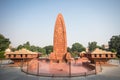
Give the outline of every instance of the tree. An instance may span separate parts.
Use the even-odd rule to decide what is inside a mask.
[[[11,48],[11,52],[12,50],[13,52],[17,50],[16,48]]]
[[[40,48],[39,46],[38,52],[40,52],[44,54],[46,54],[46,50],[44,48]]]
[[[1,33],[0,35],[0,58],[3,58],[4,56],[4,52],[9,46],[10,42],[8,38],[5,38]]]
[[[35,52],[40,52],[44,54],[46,54],[46,50],[45,49],[38,46],[34,46],[33,44],[32,47],[28,41],[22,45],[19,45],[17,48],[17,50],[24,48],[26,48],[28,50]]]
[[[117,55],[120,55],[120,35],[115,35],[117,36],[112,36],[112,37],[108,43],[109,45],[109,50],[113,52],[117,52]]]
[[[24,48],[28,49],[29,51],[31,47],[29,42],[28,41],[22,45],[19,45],[17,48],[17,50]]]
[[[97,47],[97,42],[93,41],[94,42],[89,42],[88,45],[89,51],[94,51],[98,46]]]
[[[43,48],[36,46],[38,47],[34,47],[36,48],[36,52],[40,52],[44,54],[46,53],[46,50]]]
[[[35,46],[33,44],[30,48],[30,51],[36,52],[37,51]]]
[[[75,43],[73,44],[71,49],[73,53],[74,53],[77,57],[80,52],[85,51],[85,49],[82,44],[79,43]]]
[[[53,46],[51,45],[47,46],[45,46],[44,49],[46,50],[46,54],[51,54],[49,53],[53,52]]]
[[[17,50],[24,48],[23,47],[23,45],[19,45],[17,48]]]
[[[30,50],[30,44],[28,40],[24,45],[23,43],[23,47],[29,50]]]
[[[71,52],[70,53],[72,52],[70,47],[67,47],[67,52]]]

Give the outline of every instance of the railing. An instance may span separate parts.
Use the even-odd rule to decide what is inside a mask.
[[[39,76],[48,77],[77,77],[84,76],[95,75],[96,74],[95,70],[90,71],[86,72],[78,73],[71,73],[71,75],[68,74],[70,73],[65,74],[67,73],[61,74],[57,74],[43,73],[36,73],[38,72],[34,73],[27,71],[27,72],[22,69],[20,70],[24,72],[27,74]]]
[[[71,63],[66,63],[66,65],[68,65],[66,69],[68,70],[66,72],[62,72],[62,69],[59,69],[59,72],[61,71],[62,73],[52,73],[45,71],[41,71],[41,65],[45,65],[41,63],[43,61],[38,59],[38,60],[35,59],[37,63],[36,64],[33,62],[34,63],[30,63],[29,64],[30,60],[23,59],[19,61],[19,66],[17,67],[22,67],[20,69],[22,70],[20,71],[26,72],[24,73],[38,76],[55,77],[72,77],[85,76],[92,75],[96,74],[96,68],[97,70],[99,68],[101,71],[102,69],[102,68],[99,64],[98,66],[97,64],[97,68],[96,67],[96,66],[89,65],[91,64],[88,63],[87,65],[86,63],[82,64],[78,63],[76,65],[76,63],[73,65],[73,63],[69,62]],[[88,71],[86,72],[81,72],[73,73],[72,69],[70,68],[73,66],[78,66],[82,66],[88,69]],[[0,68],[3,67],[4,67],[10,64],[10,63],[14,63],[9,59],[0,59]],[[113,63],[119,65],[120,65],[120,60],[110,60],[109,63]],[[30,65],[35,65],[37,65],[32,68],[35,68],[34,71],[32,71],[29,69]],[[50,63],[49,60],[45,60],[44,58],[43,63],[45,62]],[[63,68],[64,70],[64,67]]]
[[[72,69],[71,68],[72,64],[71,63],[67,63],[67,65],[70,65],[66,68],[68,69],[67,72],[63,73],[65,72],[59,73],[50,73],[45,71],[43,72],[40,71],[40,64],[41,66],[40,61],[42,60],[38,60],[37,64],[36,65],[36,71],[35,69],[33,73],[30,69],[29,70],[30,64],[29,62],[31,61],[27,60],[21,59],[23,60],[18,61],[20,62],[18,67],[20,67],[21,71],[26,73],[27,74],[39,76],[50,77],[74,77],[85,76],[97,74],[95,73],[95,69],[92,69],[86,72],[84,72],[78,73],[80,72],[76,73],[72,73]],[[10,59],[0,59],[0,67],[4,67],[8,65],[12,62]],[[83,65],[78,65],[80,64],[77,65],[77,64],[74,66],[85,66]],[[33,64],[32,62],[31,64]]]
[[[85,72],[83,72],[73,73],[71,67],[72,66],[71,63],[67,63],[67,65],[68,65],[66,69],[68,70],[64,71],[63,69],[63,72],[61,68],[61,71],[60,69],[58,73],[50,72],[49,72],[45,70],[44,72],[40,70],[42,69],[40,68],[41,66],[39,59],[38,62],[36,64],[33,62],[32,62],[34,66],[32,66],[32,69],[35,69],[33,70],[30,69],[31,63],[27,62],[26,62],[23,60],[22,62],[21,71],[25,72],[27,74],[39,76],[54,77],[72,77],[85,76],[92,75],[96,74],[95,67],[91,67],[93,66],[88,64],[86,66],[85,64],[85,68],[89,69],[89,71]],[[84,65],[80,65],[78,66],[83,66],[84,67]],[[64,67],[63,68],[64,70]],[[93,69],[90,69],[91,68]]]

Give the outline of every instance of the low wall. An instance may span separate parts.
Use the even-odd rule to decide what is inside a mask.
[[[41,60],[38,59],[37,61],[36,58],[33,62],[32,60],[32,65],[30,65],[31,63],[26,63],[25,61],[25,65],[24,63],[22,68],[21,66],[21,71],[22,71],[28,74],[33,75],[39,76],[54,77],[77,77],[82,76],[95,75],[96,74],[95,69],[96,68],[92,65],[88,64],[81,65],[77,65],[81,67],[82,66],[86,68],[87,72],[86,71],[84,72],[72,72],[73,68],[72,70],[70,66],[77,68],[76,67],[75,65],[67,64],[65,65],[68,65],[67,68],[69,70],[66,70],[62,71],[64,70],[59,70],[59,72],[58,69],[56,68],[52,68],[50,63],[48,62],[47,61],[48,67],[46,67],[46,63]],[[59,65],[55,67],[57,67],[61,68],[59,67],[62,67],[58,64]],[[49,71],[53,71],[53,72],[49,72],[48,68],[49,70],[51,68],[51,70]],[[56,71],[57,69],[58,72],[59,73],[56,72],[55,74],[54,71]],[[66,68],[64,64],[63,68],[66,69]],[[81,69],[80,67],[79,69]],[[45,67],[47,68],[44,68]],[[32,71],[33,70],[35,71]]]

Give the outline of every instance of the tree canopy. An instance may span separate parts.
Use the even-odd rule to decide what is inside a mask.
[[[4,55],[4,51],[8,48],[10,43],[11,43],[8,38],[5,38],[1,33],[0,36],[0,57],[3,57]]]
[[[85,49],[82,44],[78,43],[74,43],[72,46],[72,48],[71,48],[74,53],[75,51],[78,52],[84,51]]]
[[[120,55],[120,35],[115,35],[117,36],[112,36],[112,37],[108,43],[109,45],[109,50],[113,52],[117,52],[118,55]]]
[[[17,50],[24,48],[25,48],[31,51],[36,52],[46,53],[46,50],[40,47],[32,45],[30,45],[30,43],[28,41],[22,45],[19,45],[17,48]]]
[[[109,49],[105,49],[105,46],[104,45],[100,46],[97,45],[97,42],[93,41],[94,42],[90,42],[89,41],[88,46],[89,51],[92,51],[96,49],[96,48],[100,48],[105,50],[109,50],[113,52],[117,52],[117,56],[118,54],[120,57],[120,35],[115,35],[117,36],[113,36],[111,37],[109,43],[108,41],[109,47]],[[49,45],[44,47],[41,47],[33,45],[30,44],[28,40],[27,42],[21,45],[20,45],[16,48],[11,48],[12,51],[18,50],[24,48],[25,48],[31,51],[36,52],[40,52],[46,55],[47,53],[47,55],[51,53],[52,51],[53,53],[53,45]],[[73,43],[71,48],[69,47],[67,47],[67,51],[71,53],[72,56],[73,54],[73,57],[76,57],[78,54],[79,53],[83,51],[85,51],[85,47],[83,47],[83,45],[77,42],[78,43]],[[0,36],[0,58],[4,56],[4,52],[6,48],[7,50],[8,46],[10,49],[9,44],[11,43],[9,39],[4,37],[1,33]]]
[[[46,52],[47,55],[51,53],[52,51],[53,53],[53,46],[51,45],[47,46],[46,46],[43,48],[47,51]]]
[[[88,45],[89,51],[94,51],[98,46],[97,47],[97,42],[93,41],[94,42],[89,42]]]

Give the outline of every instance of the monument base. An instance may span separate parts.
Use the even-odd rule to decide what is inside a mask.
[[[69,52],[65,53],[62,57],[58,56],[56,56],[56,53],[52,52],[51,53],[49,57],[50,61],[50,63],[66,63],[71,61],[71,56]]]

